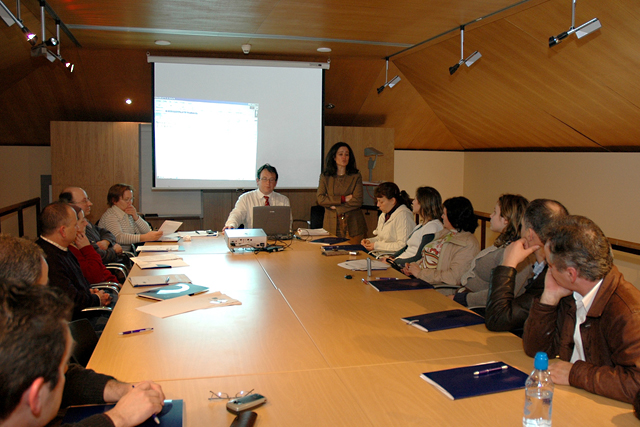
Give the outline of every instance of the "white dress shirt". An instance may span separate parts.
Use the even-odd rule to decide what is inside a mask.
[[[259,189],[243,193],[238,199],[234,208],[231,212],[225,224],[225,227],[230,227],[237,228],[240,224],[244,224],[245,228],[253,228],[253,207],[258,206],[265,206],[266,201],[265,196]],[[269,206],[290,206],[290,201],[287,197],[276,192],[272,192],[269,196]]]
[[[580,332],[580,326],[586,321],[586,317],[601,284],[603,280],[601,279],[584,297],[577,292],[573,292],[573,296],[576,302],[576,323],[574,331],[574,348],[570,362],[573,363],[579,360],[586,361],[585,357],[583,345]]]

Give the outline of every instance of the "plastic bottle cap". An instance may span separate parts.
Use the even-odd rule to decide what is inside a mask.
[[[535,356],[534,364],[534,368],[538,370],[547,370],[548,368],[548,357],[546,353],[544,352],[537,352]]]

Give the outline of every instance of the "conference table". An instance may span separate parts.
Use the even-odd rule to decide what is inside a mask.
[[[422,378],[420,373],[500,360],[529,373],[534,361],[523,353],[521,339],[509,333],[490,332],[482,325],[426,333],[403,322],[400,318],[461,307],[435,290],[379,292],[362,281],[367,271],[350,271],[336,265],[350,256],[323,256],[318,244],[295,240],[282,252],[229,251],[222,237],[207,237],[179,243],[185,249],[179,253],[188,267],[142,270],[135,265],[130,276],[186,274],[192,282],[241,301],[241,305],[210,308],[159,319],[137,309],[156,302],[135,296],[140,290],[125,282],[116,306],[87,367],[129,382],[151,379],[161,385],[167,399],[184,399],[185,423],[189,427],[230,425],[235,416],[226,410],[226,400],[209,400],[211,392],[235,393],[252,390],[267,397],[267,403],[254,409],[258,416],[256,426],[476,426],[521,425],[525,391],[519,390],[452,401]],[[638,426],[630,405],[567,386],[556,386],[553,405],[553,425],[595,425]],[[402,277],[396,270],[374,271],[373,276]],[[154,331],[124,336],[118,332],[153,327]],[[359,251],[358,260],[367,256]]]

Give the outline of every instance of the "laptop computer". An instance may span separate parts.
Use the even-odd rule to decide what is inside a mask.
[[[290,206],[257,206],[253,208],[253,229],[263,229],[269,239],[284,240],[288,240],[292,238],[291,227],[291,210]]]

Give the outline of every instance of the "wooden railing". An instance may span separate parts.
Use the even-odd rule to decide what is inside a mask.
[[[636,255],[640,255],[640,244],[633,242],[626,241],[619,239],[609,237],[608,239],[613,249],[614,250],[632,254]],[[480,225],[481,229],[481,237],[480,241],[481,249],[484,249],[486,246],[486,236],[487,224],[490,220],[489,214],[483,212],[475,211],[476,216],[481,223]]]
[[[24,210],[35,205],[37,216],[40,212],[40,198],[38,197],[26,201],[2,208],[0,208],[0,218],[7,215],[17,212],[18,220],[18,227],[19,237],[24,237],[24,223],[23,210]],[[39,224],[37,226],[37,235],[40,235]],[[1,221],[0,223],[0,233],[1,231]]]

